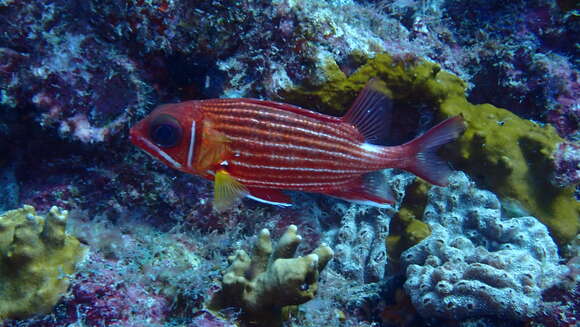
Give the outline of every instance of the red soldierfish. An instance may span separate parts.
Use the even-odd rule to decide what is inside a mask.
[[[435,151],[439,146],[455,139],[464,129],[463,119],[458,116],[445,120],[410,142],[397,146],[375,145],[384,135],[391,100],[371,81],[361,93],[345,116],[340,118],[325,115],[287,104],[246,98],[201,100],[162,105],[130,129],[130,141],[174,169],[204,177],[214,182],[214,208],[220,211],[229,207],[239,198],[248,197],[258,201],[283,206],[290,206],[290,198],[280,190],[295,190],[320,193],[355,202],[381,207],[394,202],[388,186],[381,182],[376,171],[388,168],[397,168],[407,170],[435,185],[446,185],[451,171],[446,163],[437,158]]]

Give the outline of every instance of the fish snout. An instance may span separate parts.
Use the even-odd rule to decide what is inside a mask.
[[[134,127],[130,129],[129,134],[129,139],[131,143],[137,146],[138,146],[139,132],[135,127]]]

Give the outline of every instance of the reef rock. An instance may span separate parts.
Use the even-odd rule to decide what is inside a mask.
[[[404,252],[401,259],[406,268],[407,279],[405,287],[419,313],[425,317],[437,317],[456,320],[477,316],[499,316],[517,320],[523,320],[534,316],[539,308],[542,290],[554,285],[566,270],[565,266],[558,264],[557,246],[549,235],[547,228],[533,217],[508,218],[502,216],[500,203],[493,193],[477,189],[464,173],[457,172],[452,176],[448,187],[433,187],[428,194],[429,201],[424,214],[424,219],[432,227],[432,234],[415,246]]]

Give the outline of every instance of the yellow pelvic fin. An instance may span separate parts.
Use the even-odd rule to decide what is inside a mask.
[[[216,211],[222,211],[229,208],[239,199],[249,194],[249,192],[246,187],[232,176],[226,171],[222,169],[216,172],[214,180],[214,199],[213,206]]]

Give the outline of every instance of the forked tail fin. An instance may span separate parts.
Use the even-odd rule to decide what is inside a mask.
[[[448,182],[448,178],[452,171],[447,163],[439,158],[436,154],[438,147],[455,139],[464,131],[465,127],[464,121],[461,116],[455,116],[444,121],[433,127],[424,134],[405,144],[404,146],[409,148],[408,152],[413,158],[409,160],[410,164],[404,169],[409,171],[431,183],[440,186],[445,186]]]

